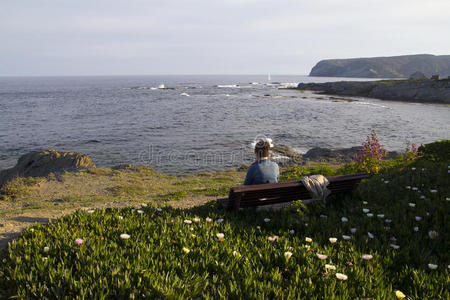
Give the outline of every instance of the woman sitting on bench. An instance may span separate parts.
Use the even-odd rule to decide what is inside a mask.
[[[279,178],[279,168],[277,164],[269,159],[269,151],[272,146],[271,139],[261,140],[256,143],[254,151],[255,151],[256,160],[249,168],[243,185],[249,185],[271,183],[277,183]]]

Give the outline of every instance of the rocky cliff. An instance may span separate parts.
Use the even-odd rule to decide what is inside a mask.
[[[393,80],[371,81],[361,82],[351,81],[347,81],[320,83],[300,83],[297,88],[303,90],[311,90],[326,94],[352,96],[368,97],[386,100],[393,100],[417,102],[440,103],[450,104],[450,80],[431,80],[427,79],[423,80],[411,80]]]
[[[346,59],[334,59],[322,60],[314,66],[309,75],[312,76],[338,77],[383,78],[409,78],[412,73],[421,72],[427,77],[438,74],[443,78],[450,76],[450,55],[444,55],[438,56],[426,54],[412,55],[386,57],[362,58]]]

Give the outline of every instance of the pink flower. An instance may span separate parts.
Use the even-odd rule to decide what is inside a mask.
[[[362,259],[366,260],[370,260],[374,257],[372,255],[368,254],[364,254],[362,257]]]
[[[278,240],[279,238],[280,237],[276,235],[274,236],[270,236],[268,237],[268,241],[272,242],[272,243]]]
[[[84,243],[84,240],[82,239],[76,239],[75,242],[77,245],[80,245]]]
[[[323,260],[327,259],[327,256],[322,254],[316,253],[318,254],[316,254],[319,259]]]

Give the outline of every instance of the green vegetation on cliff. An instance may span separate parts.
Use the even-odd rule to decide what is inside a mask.
[[[216,204],[214,196],[202,204],[189,208],[176,208],[164,204],[182,202],[191,197],[225,194],[229,186],[241,182],[245,173],[235,171],[175,177],[159,174],[147,168],[134,168],[123,170],[95,169],[63,175],[62,180],[71,184],[69,190],[77,190],[76,186],[84,185],[90,189],[90,193],[78,191],[78,202],[99,190],[111,199],[141,202],[137,208],[78,211],[46,225],[36,225],[25,230],[20,237],[11,243],[0,258],[0,297],[18,296],[22,298],[138,298],[283,298],[287,299],[310,298],[342,299],[357,298],[393,299],[405,295],[410,299],[448,299],[449,239],[446,220],[450,206],[450,176],[448,155],[449,141],[422,146],[419,159],[412,160],[406,155],[391,161],[382,161],[379,173],[362,183],[356,192],[343,199],[330,199],[326,204],[316,203],[307,207],[295,205],[276,212],[246,210],[235,214],[226,212]],[[314,169],[296,167],[283,171],[283,180],[293,180],[311,172],[334,173],[357,170],[358,165],[352,164],[340,169],[317,165]],[[14,201],[24,201],[26,197],[38,197],[38,190],[43,191],[59,181],[50,179],[47,183],[19,182],[31,186],[24,198],[17,194]],[[53,191],[63,194],[60,186]]]

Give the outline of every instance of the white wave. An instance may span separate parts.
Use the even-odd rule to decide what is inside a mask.
[[[187,93],[181,93],[180,96],[185,96],[189,97],[190,95]]]
[[[239,85],[233,84],[229,85],[217,85],[218,88],[239,88]]]

